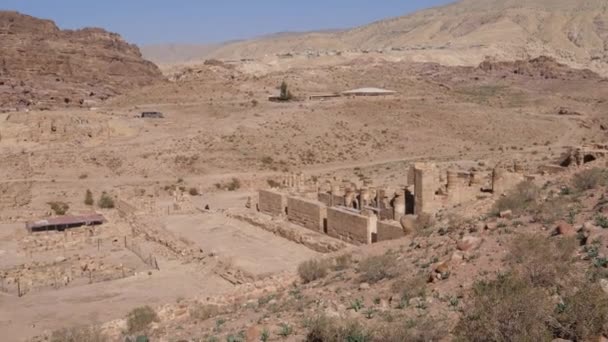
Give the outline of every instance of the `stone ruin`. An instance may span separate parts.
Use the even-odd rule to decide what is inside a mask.
[[[400,238],[411,232],[411,222],[423,215],[434,215],[443,208],[448,208],[489,196],[503,194],[525,180],[523,165],[517,161],[506,165],[498,165],[490,172],[449,170],[442,172],[434,163],[416,163],[411,166],[407,174],[407,185],[396,190],[381,186],[376,188],[370,181],[365,181],[361,187],[350,181],[336,182],[328,181],[319,183],[317,180],[307,179],[302,173],[285,175],[280,183],[281,190],[260,190],[257,209],[261,212],[276,217],[283,217],[295,224],[353,244],[367,244]]]
[[[608,154],[608,144],[593,144],[574,148],[570,148],[560,159],[558,165],[565,168],[568,167],[581,166],[599,159],[604,159]]]

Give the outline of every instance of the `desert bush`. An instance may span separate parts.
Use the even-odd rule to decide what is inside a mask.
[[[608,219],[606,216],[602,215],[597,215],[595,218],[595,224],[600,227],[604,229],[608,229]]]
[[[514,272],[534,287],[540,287],[549,288],[558,285],[563,285],[573,273],[573,255],[575,251],[577,243],[575,239],[562,239],[552,240],[540,235],[520,235],[515,237],[510,247],[510,252],[507,259]]]
[[[189,192],[190,197],[191,196],[198,196],[199,194],[199,192],[197,188],[191,187],[188,192]]]
[[[545,224],[552,224],[567,217],[570,211],[570,205],[573,203],[565,197],[557,197],[548,200],[538,205],[534,213],[534,217],[536,220]]]
[[[99,200],[98,201],[98,206],[103,209],[113,209],[115,206],[114,200],[109,194],[104,191],[101,195]]]
[[[526,181],[517,185],[514,189],[498,200],[493,207],[492,214],[495,215],[503,211],[510,210],[517,216],[536,209],[538,199],[540,190],[533,182]]]
[[[241,188],[241,181],[237,178],[232,178],[229,182],[223,183],[216,183],[215,186],[217,189],[229,191],[235,191]]]
[[[274,163],[274,162],[273,158],[269,156],[266,156],[261,159],[262,164],[269,165]]]
[[[86,326],[82,327],[65,328],[55,331],[51,334],[50,338],[50,342],[108,342],[109,340],[107,336],[102,332],[100,328],[93,326]]]
[[[280,94],[279,99],[282,101],[289,101],[293,99],[293,96],[291,92],[289,91],[287,83],[284,80],[280,86]]]
[[[68,204],[64,202],[56,201],[54,202],[49,202],[48,205],[50,205],[51,210],[56,214],[54,215],[65,215],[69,209],[70,208]]]
[[[273,179],[269,179],[268,178],[267,183],[271,188],[280,188],[281,186],[281,184]]]
[[[92,193],[90,189],[87,189],[85,195],[85,197],[84,204],[88,206],[93,206],[94,204],[93,194]]]
[[[573,177],[572,183],[575,190],[582,192],[598,188],[598,187],[606,185],[608,178],[608,174],[605,170],[598,168],[594,168],[585,170],[577,174]]]
[[[127,316],[127,327],[128,333],[132,334],[134,333],[143,332],[148,329],[149,325],[154,322],[158,321],[158,316],[152,308],[147,306],[136,308],[129,312]]]
[[[404,279],[397,279],[392,285],[392,289],[394,293],[399,293],[401,297],[401,301],[406,305],[413,298],[421,297],[425,297],[426,293],[427,277],[423,275],[419,275],[417,276],[411,277]]]
[[[583,283],[575,293],[564,296],[561,303],[557,307],[552,327],[557,337],[574,341],[589,341],[608,332],[608,298],[601,288],[598,284]]]
[[[369,283],[376,283],[384,279],[390,279],[395,277],[398,273],[396,267],[397,266],[396,257],[393,253],[386,253],[382,255],[368,257],[361,262],[358,267],[358,272],[361,276],[361,281]]]
[[[334,270],[339,271],[347,269],[352,265],[352,254],[348,253],[335,257],[335,261]]]
[[[472,295],[472,302],[467,309],[454,330],[457,341],[469,341],[473,342],[492,341],[552,341],[552,336],[551,332],[545,323],[550,317],[552,306],[544,290],[532,286],[524,280],[512,274],[502,275],[491,281],[481,281],[475,284]]]
[[[298,273],[300,277],[304,283],[309,283],[313,281],[317,280],[326,276],[329,268],[329,263],[324,260],[311,260],[301,263],[298,267]]]
[[[219,306],[208,304],[197,303],[189,309],[189,313],[190,317],[196,320],[204,321],[217,316],[221,314]]]
[[[358,322],[353,320],[344,322],[324,315],[320,315],[312,319],[309,319],[305,324],[308,330],[305,341],[308,342],[340,342],[344,341],[353,342],[371,342],[373,339],[373,333],[364,327]]]
[[[444,321],[426,316],[422,316],[415,320],[410,320],[384,327],[381,331],[382,332],[376,341],[389,342],[401,342],[405,341],[410,342],[423,342],[440,341],[444,339],[448,332]]]
[[[290,325],[286,323],[281,323],[280,326],[280,328],[277,334],[280,336],[285,337],[286,337],[290,336],[293,332],[293,327]]]

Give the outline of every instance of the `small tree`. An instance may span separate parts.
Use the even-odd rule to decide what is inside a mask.
[[[294,97],[288,89],[288,86],[286,82],[284,81],[283,81],[280,87],[280,97],[279,97],[281,101],[289,101]]]
[[[92,193],[90,189],[87,189],[86,192],[85,197],[84,204],[88,206],[93,206],[94,204],[93,194]]]
[[[116,206],[115,205],[113,198],[104,191],[101,196],[98,202],[99,207],[103,209],[112,209]]]
[[[52,211],[57,215],[61,216],[66,214],[69,209],[69,205],[66,203],[57,201],[55,202],[51,202],[47,203],[50,205]]]

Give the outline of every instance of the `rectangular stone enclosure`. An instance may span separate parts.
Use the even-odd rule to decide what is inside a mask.
[[[286,196],[278,192],[270,190],[260,190],[259,193],[258,210],[263,213],[270,215],[275,216],[285,215],[287,210],[287,200]]]
[[[324,228],[326,227],[327,211],[327,207],[321,202],[292,197],[288,197],[287,204],[288,220],[304,227],[319,232],[324,232]]]
[[[404,230],[399,222],[393,221],[379,221],[377,224],[377,242],[392,240],[401,238],[405,236]]]
[[[331,236],[352,244],[358,245],[363,244],[372,244],[372,235],[377,232],[377,220],[376,216],[367,217],[345,209],[339,208],[327,208],[327,233]]]

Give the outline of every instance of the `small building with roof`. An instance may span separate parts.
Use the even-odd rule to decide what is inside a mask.
[[[373,88],[369,87],[367,88],[362,88],[345,91],[341,93],[344,96],[386,96],[395,95],[396,93],[395,91],[377,88]]]

